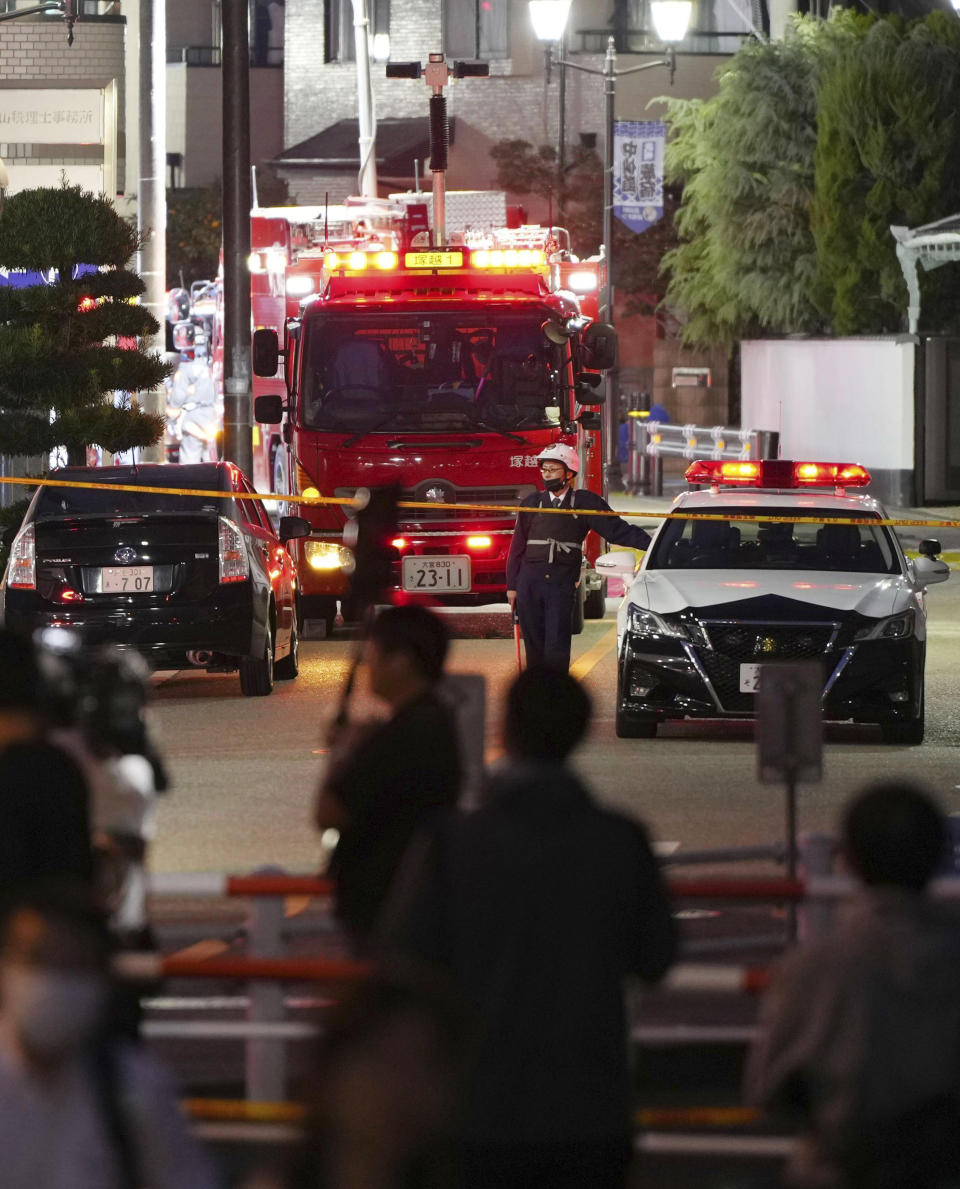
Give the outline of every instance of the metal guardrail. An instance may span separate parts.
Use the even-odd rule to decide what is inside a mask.
[[[704,427],[688,424],[681,425],[654,421],[643,411],[634,411],[629,414],[631,430],[626,488],[628,492],[661,496],[663,490],[662,457],[679,457],[689,460],[703,459],[736,461],[778,457],[779,433],[775,431],[718,426]]]

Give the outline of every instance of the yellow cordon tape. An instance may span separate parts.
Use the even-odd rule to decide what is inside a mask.
[[[301,1104],[290,1102],[258,1102],[239,1100],[189,1098],[181,1101],[181,1108],[191,1119],[207,1121],[251,1122],[268,1124],[305,1122],[308,1110]],[[746,1107],[724,1107],[696,1106],[672,1108],[640,1108],[635,1113],[635,1123],[642,1127],[676,1128],[690,1126],[705,1128],[736,1128],[754,1125],[763,1117],[757,1109]]]
[[[452,503],[400,500],[397,506],[402,509],[497,512],[514,515],[520,512],[544,513],[554,515],[629,518],[648,520],[694,520],[730,522],[735,521],[772,523],[780,522],[799,523],[870,525],[874,526],[960,528],[959,520],[932,519],[878,518],[848,516],[835,517],[783,515],[719,514],[695,512],[597,511],[582,509],[565,509],[470,503]],[[336,497],[310,497],[273,493],[224,492],[216,490],[73,481],[45,478],[15,477],[0,477],[0,483],[32,487],[43,486],[153,494],[161,493],[188,497],[221,498],[229,494],[230,498],[275,501],[313,506],[335,505],[362,509],[367,503],[362,499]]]

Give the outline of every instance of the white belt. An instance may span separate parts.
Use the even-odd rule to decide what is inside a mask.
[[[578,543],[560,541],[555,539],[528,539],[527,545],[542,545],[547,546],[549,551],[547,560],[548,564],[553,563],[555,559],[556,552],[558,551],[562,554],[581,553],[581,547]]]

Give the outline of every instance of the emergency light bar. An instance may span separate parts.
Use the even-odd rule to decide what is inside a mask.
[[[760,488],[787,489],[810,487],[866,487],[871,481],[870,473],[861,465],[853,463],[828,463],[774,459],[750,461],[696,460],[688,468],[684,476],[689,484],[707,484],[713,486],[750,486]]]
[[[407,251],[403,254],[402,268],[412,271],[458,269],[469,267],[484,270],[519,270],[542,269],[546,266],[546,255],[544,250],[533,248],[438,250]],[[338,252],[330,250],[323,254],[322,262],[325,272],[396,271],[400,268],[400,258],[396,252],[383,250]]]

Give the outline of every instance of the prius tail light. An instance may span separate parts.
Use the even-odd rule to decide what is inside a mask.
[[[249,563],[242,532],[234,522],[224,517],[219,517],[219,583],[224,584],[243,581],[249,578]]]
[[[24,589],[36,589],[36,565],[35,532],[33,524],[29,524],[20,529],[11,546],[7,574],[7,584],[9,588]]]

